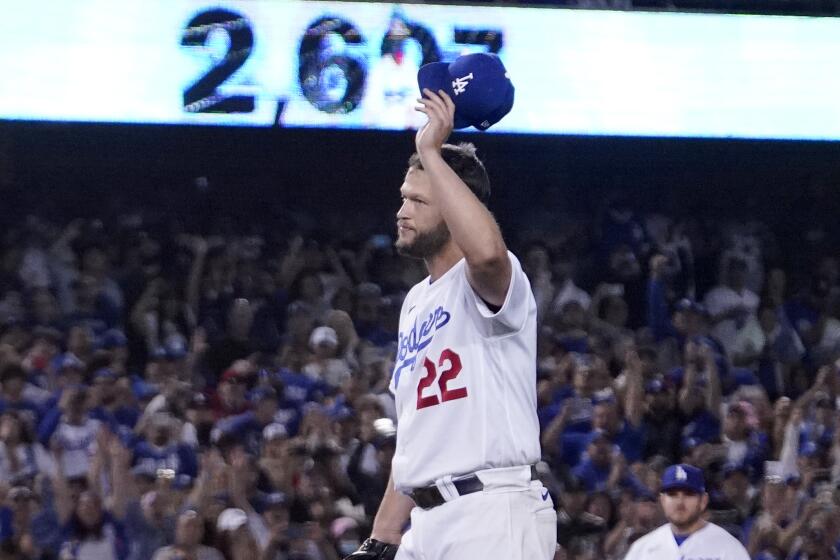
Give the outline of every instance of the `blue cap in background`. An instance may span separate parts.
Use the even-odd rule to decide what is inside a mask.
[[[680,489],[700,494],[705,492],[705,484],[703,474],[699,468],[686,464],[677,464],[669,467],[665,470],[662,479],[661,491],[665,492],[669,490]]]

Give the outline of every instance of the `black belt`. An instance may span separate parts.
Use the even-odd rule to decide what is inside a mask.
[[[430,509],[444,504],[446,501],[436,485],[432,484],[427,486],[414,489],[408,494],[413,500],[417,506],[423,509]],[[484,490],[484,485],[475,473],[452,480],[453,487],[457,490],[459,497]],[[535,465],[531,465],[530,469],[531,473],[531,480],[537,480],[538,478]]]

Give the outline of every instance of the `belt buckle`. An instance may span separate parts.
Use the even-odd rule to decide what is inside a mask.
[[[410,496],[418,507],[425,510],[433,508],[441,504],[442,497],[439,492],[435,484],[425,487],[417,488],[410,493]],[[435,499],[435,493],[437,493],[438,500]]]

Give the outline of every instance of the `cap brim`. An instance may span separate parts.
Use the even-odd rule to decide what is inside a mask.
[[[703,494],[705,491],[705,489],[699,489],[683,484],[673,484],[662,486],[660,492],[666,492],[672,490],[683,490],[691,493],[698,494]]]

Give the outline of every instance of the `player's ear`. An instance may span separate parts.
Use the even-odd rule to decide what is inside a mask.
[[[701,498],[701,506],[703,511],[705,511],[708,505],[709,497],[708,493],[704,493]]]

